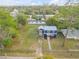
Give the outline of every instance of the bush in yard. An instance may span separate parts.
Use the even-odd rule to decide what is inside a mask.
[[[52,17],[50,18],[46,21],[47,25],[56,25],[57,27],[58,23],[55,18]]]
[[[13,38],[16,38],[18,35],[18,30],[13,28],[9,28],[9,36]]]
[[[17,23],[23,25],[27,24],[26,23],[26,21],[27,17],[23,14],[19,14],[17,17]]]
[[[12,46],[12,42],[13,43],[11,38],[6,38],[2,40],[2,45],[3,43],[4,47],[8,47]]]
[[[53,59],[55,58],[51,55],[46,55],[42,58],[45,59]]]

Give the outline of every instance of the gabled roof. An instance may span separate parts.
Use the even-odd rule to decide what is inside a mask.
[[[55,26],[40,26],[38,29],[50,30],[57,30],[57,27]]]

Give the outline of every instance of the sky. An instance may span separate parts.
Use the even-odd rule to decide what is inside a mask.
[[[0,0],[0,6],[13,6],[18,5],[16,6],[27,5],[40,5],[47,4],[51,4],[54,3],[52,4],[62,5],[66,2],[68,1],[66,0]]]

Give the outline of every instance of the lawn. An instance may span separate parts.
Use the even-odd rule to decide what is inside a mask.
[[[21,29],[19,34],[18,43],[19,41],[18,46],[14,45],[16,47],[18,48],[16,49],[30,49],[28,48],[36,47],[38,34],[37,31],[37,29],[39,25],[27,25]],[[35,46],[34,47],[34,45],[35,45]],[[14,47],[13,46],[13,48],[14,48]]]
[[[47,40],[42,40],[44,42],[42,43],[43,52],[44,54],[49,54],[51,55],[58,58],[79,58],[79,40],[74,40],[74,39],[72,39],[70,40],[70,39],[68,39],[65,41],[65,46],[63,47],[64,37],[61,37],[61,35],[57,35],[57,37],[56,38],[54,38],[49,41],[51,42],[52,51],[49,51],[49,49],[48,49],[48,43]],[[78,51],[73,51],[73,50],[78,50]],[[72,50],[72,51],[71,50]]]
[[[52,49],[56,50],[60,50],[58,49],[62,50],[66,49],[64,50],[68,49],[66,50],[71,49],[79,49],[79,40],[70,39],[66,39],[65,42],[64,42],[64,40],[65,38],[59,34],[58,33],[57,37],[50,40],[51,45]],[[43,44],[41,45],[43,45],[43,49],[47,50],[46,49],[48,50],[48,44],[47,40],[43,40]],[[64,44],[65,43],[65,46],[63,46],[63,42]]]
[[[37,28],[41,25],[28,25],[24,26],[24,27],[20,29],[19,33],[18,38],[15,39],[15,42],[11,48],[7,49],[0,50],[0,55],[5,55],[5,53],[10,56],[35,56],[35,51],[38,46],[38,37]],[[66,42],[65,47],[62,46],[64,41],[64,37],[63,36],[59,34],[59,35],[56,36],[58,37],[51,39],[51,42],[52,50],[64,50],[68,49],[66,50],[71,49],[79,49],[79,41],[77,40],[72,40],[74,39],[70,40],[66,40],[65,44]],[[48,45],[47,40],[43,39],[42,40],[42,47],[43,51],[46,51],[43,53],[48,53]],[[62,55],[60,51],[60,57],[61,56],[64,55],[65,56],[62,52]],[[57,54],[58,56],[59,54],[57,51],[56,55],[54,54],[56,56]],[[77,56],[78,53],[74,54]],[[69,53],[69,56],[71,53],[73,52]],[[53,54],[53,53],[50,53],[52,54]]]
[[[12,47],[7,49],[4,49],[0,51],[0,55],[4,55],[4,53],[7,53],[7,55],[16,55],[16,56],[20,55],[21,52],[21,56],[23,51],[23,54],[27,55],[28,53],[28,56],[30,52],[30,54],[35,53],[35,51],[37,47],[38,42],[37,41],[38,34],[37,31],[38,26],[41,26],[39,25],[28,25],[28,24],[19,30],[19,34],[17,38],[13,40],[16,42],[14,42]]]

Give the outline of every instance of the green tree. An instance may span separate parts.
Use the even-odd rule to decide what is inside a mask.
[[[0,34],[4,37],[2,38],[9,36],[9,28],[13,28],[16,29],[16,23],[10,15],[9,12],[8,12],[5,10],[0,10]],[[4,11],[4,12],[3,13],[3,11]]]
[[[26,24],[27,16],[23,15],[25,14],[20,13],[17,17],[16,21],[17,21],[18,24],[25,25]]]
[[[47,25],[53,25],[57,26],[58,22],[57,23],[56,18],[52,17],[53,18],[50,18],[46,21]]]
[[[78,29],[79,27],[78,28],[79,23],[78,19],[79,21],[79,13],[78,15],[79,11],[79,7],[77,6],[69,6],[65,7],[61,7],[59,10],[59,12],[63,15],[61,16],[65,18],[64,19],[68,22],[67,23],[65,22],[67,26],[68,23],[69,27],[68,25],[66,29],[67,29],[67,30],[63,44],[63,48],[64,47],[66,42],[64,41],[68,40],[66,38],[68,34],[68,30],[71,29],[71,31],[73,27],[74,28]],[[69,3],[69,2],[68,1],[68,3]]]
[[[15,31],[11,31],[11,29],[16,30],[17,30],[16,23],[16,21],[11,17],[9,12],[3,9],[0,9],[0,39],[2,40],[0,40],[4,46],[4,47],[11,46],[13,41],[12,40],[12,35],[10,34],[15,33]],[[7,39],[7,37],[8,37],[8,38]]]

